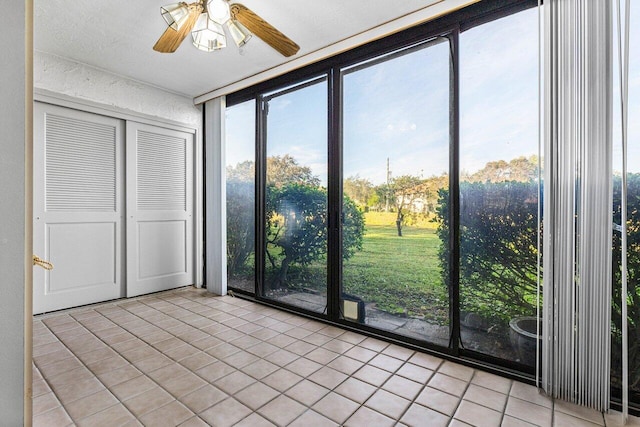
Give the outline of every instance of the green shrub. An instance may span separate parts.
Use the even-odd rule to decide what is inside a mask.
[[[268,286],[272,289],[287,285],[287,275],[291,266],[295,265],[306,266],[324,256],[327,251],[328,217],[327,208],[327,192],[324,188],[308,184],[289,183],[279,186],[267,185],[265,214],[266,220],[267,261],[275,273]],[[342,219],[343,255],[346,260],[357,250],[362,248],[362,242],[364,231],[364,217],[362,213],[350,199],[345,196]]]
[[[478,314],[488,320],[506,324],[513,316],[535,314],[537,281],[538,182],[512,182],[460,182],[460,262],[459,266],[461,310]],[[439,192],[439,201],[436,220],[439,224],[437,232],[442,242],[439,256],[443,267],[442,272],[445,283],[450,283],[449,211],[450,207],[448,190],[442,188]]]

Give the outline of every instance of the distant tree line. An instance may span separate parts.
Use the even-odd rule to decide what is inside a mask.
[[[396,214],[395,224],[398,236],[402,236],[402,228],[406,225],[414,224],[420,219],[430,219],[434,217],[439,203],[439,190],[449,186],[449,174],[442,174],[424,178],[413,175],[404,175],[391,178],[388,183],[375,185],[369,180],[358,175],[347,177],[343,184],[343,192],[353,200],[359,208],[365,211],[371,210],[379,211],[388,209]],[[462,173],[461,182],[483,182],[493,183],[509,181],[524,182],[537,180],[538,174],[538,159],[536,155],[529,157],[519,157],[507,162],[503,160],[489,162],[480,170],[472,174]]]

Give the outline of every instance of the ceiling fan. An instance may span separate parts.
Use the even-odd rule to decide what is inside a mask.
[[[201,50],[208,52],[226,47],[226,38],[225,27],[238,47],[243,46],[249,39],[253,33],[281,54],[288,57],[297,53],[299,49],[298,45],[244,5],[238,3],[230,4],[228,0],[200,0],[188,4],[184,2],[174,3],[161,7],[161,15],[167,23],[168,27],[152,48],[158,52],[169,53],[175,52],[187,35],[191,33],[194,46]]]

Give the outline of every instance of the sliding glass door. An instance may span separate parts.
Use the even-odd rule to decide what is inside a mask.
[[[262,297],[317,313],[326,313],[327,309],[327,141],[327,81],[325,76],[265,95],[262,99],[262,114],[265,148],[263,168],[264,172],[264,243],[264,261]]]
[[[500,359],[526,365],[531,369],[535,368],[538,330],[537,314],[539,210],[538,105],[538,58],[536,50],[538,45],[537,10],[532,9],[472,28],[460,35],[460,189],[459,242],[461,347]]]
[[[540,199],[538,140],[537,14],[530,0],[490,12],[484,1],[457,18],[446,18],[320,62],[228,96],[227,149],[228,249],[229,287],[254,294],[258,300],[371,333],[454,356],[467,357],[531,374],[535,363],[537,291],[539,269]],[[254,151],[243,144],[254,134]]]
[[[227,279],[229,287],[253,294],[255,290],[255,131],[255,100],[250,100],[226,109],[226,195],[227,217]]]
[[[449,298],[448,276],[441,261],[443,243],[438,228],[439,209],[447,203],[449,196],[451,59],[449,39],[440,37],[342,70],[343,127],[342,202],[343,216],[342,239],[342,272],[341,313],[344,319],[363,323],[370,327],[447,347],[450,339]]]

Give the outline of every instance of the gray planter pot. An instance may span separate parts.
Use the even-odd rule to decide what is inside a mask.
[[[514,318],[509,322],[510,328],[510,338],[511,344],[519,359],[520,363],[531,366],[535,366],[536,361],[537,343],[541,341],[541,337],[537,336],[537,321],[536,317],[530,316],[522,316]]]

